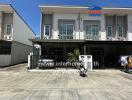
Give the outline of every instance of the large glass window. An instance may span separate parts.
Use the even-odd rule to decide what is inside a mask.
[[[11,24],[7,24],[6,27],[6,34],[9,35],[12,33],[12,25]]]
[[[118,35],[119,37],[123,37],[123,26],[118,26],[117,29]]]
[[[99,39],[99,25],[93,25],[95,24],[91,25],[93,24],[87,24],[86,26],[85,24],[85,28],[86,38],[89,39]]]
[[[59,39],[73,39],[74,25],[72,24],[63,24],[59,25]]]
[[[110,25],[108,25],[106,31],[107,31],[107,35],[108,37],[112,37],[113,31],[113,27]]]

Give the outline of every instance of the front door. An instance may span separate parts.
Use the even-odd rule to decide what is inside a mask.
[[[103,68],[104,64],[104,49],[102,48],[92,48],[91,51],[91,53],[93,57],[93,68],[95,69],[99,69]]]

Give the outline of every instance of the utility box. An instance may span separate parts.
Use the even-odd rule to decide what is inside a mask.
[[[92,71],[93,69],[92,59],[92,55],[79,55],[79,61],[81,61],[84,65],[84,66],[88,71]]]

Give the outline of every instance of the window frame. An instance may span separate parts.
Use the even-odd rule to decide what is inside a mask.
[[[6,32],[5,30],[6,35],[10,35],[12,34],[12,24],[8,24],[6,24]],[[10,32],[11,30],[10,34],[7,33],[8,31],[7,32],[8,26],[9,25],[11,26],[11,29]]]
[[[124,27],[122,25],[118,25],[117,28],[117,33],[118,37],[124,37]],[[120,34],[119,31],[119,27],[121,27],[122,31],[121,35],[123,36],[118,35]]]
[[[107,25],[106,28],[107,37],[113,37],[113,26],[111,25]],[[109,28],[108,30],[109,26],[111,29],[111,36],[109,36]]]
[[[100,34],[100,25],[98,24],[85,24],[85,34],[87,37],[88,33],[86,31],[86,27],[90,25],[91,29],[89,30],[91,31],[89,35],[94,36],[99,36]],[[93,26],[97,26],[98,30],[98,34],[94,35],[96,34],[92,34],[94,33],[93,30]]]
[[[74,27],[76,26],[74,24],[67,24],[67,23],[63,23],[59,25],[59,35],[61,35],[61,38],[63,36],[65,40],[65,37],[70,37],[70,35],[68,34],[68,28],[67,29],[68,25],[71,25],[73,30],[73,33],[71,34],[72,37],[74,35],[75,28]],[[65,33],[64,30],[63,31],[65,34],[60,34],[61,33],[61,30],[60,30],[61,28],[60,28],[61,26],[65,26]],[[71,27],[70,28],[71,28]],[[63,28],[64,29],[64,28]],[[66,39],[67,39],[67,38]]]
[[[49,24],[45,24],[44,27],[44,38],[46,36],[50,36],[51,34],[51,25]],[[46,26],[50,27],[49,28],[49,35],[46,35]]]

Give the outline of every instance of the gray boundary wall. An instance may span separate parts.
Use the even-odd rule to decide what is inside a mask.
[[[11,64],[16,64],[24,62],[27,62],[28,60],[28,56],[32,50],[32,46],[27,45],[17,42],[13,41],[12,43],[11,54]]]

